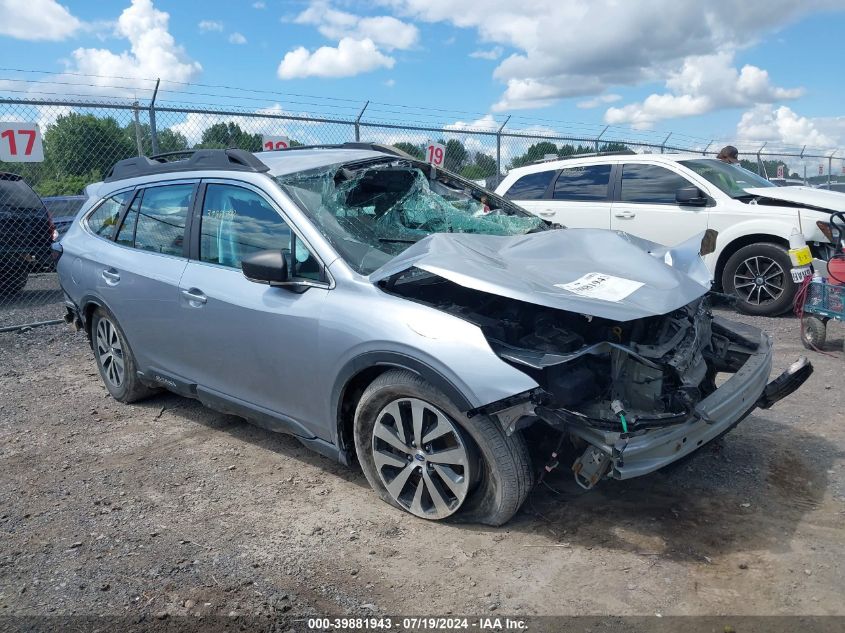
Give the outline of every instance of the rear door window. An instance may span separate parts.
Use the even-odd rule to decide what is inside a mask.
[[[121,211],[132,192],[123,192],[107,199],[96,208],[86,219],[86,223],[89,229],[95,234],[110,240],[115,234]]]
[[[137,214],[134,238],[135,248],[156,253],[178,256],[183,256],[184,235],[188,212],[191,205],[194,187],[192,183],[149,188],[144,191]]]
[[[557,200],[588,201],[608,201],[608,188],[611,171],[611,165],[600,165],[576,166],[562,169],[558,176],[553,189],[553,198]]]
[[[621,194],[620,198],[622,202],[661,204],[676,204],[676,194],[679,189],[692,185],[689,181],[672,171],[656,165],[640,164],[624,164],[621,182]]]
[[[549,170],[525,175],[518,179],[511,186],[505,194],[504,197],[515,200],[534,200],[543,198],[546,190],[555,174],[555,170]]]

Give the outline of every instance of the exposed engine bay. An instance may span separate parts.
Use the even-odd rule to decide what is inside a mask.
[[[611,405],[616,401],[623,405],[629,430],[665,425],[686,419],[696,403],[714,391],[716,372],[731,369],[727,354],[730,342],[725,336],[713,332],[708,300],[703,298],[669,315],[645,318],[623,323],[546,308],[465,288],[437,277],[426,275],[406,284],[399,280],[391,288],[399,294],[418,300],[465,319],[479,326],[496,354],[534,378],[548,395],[542,405],[569,413],[581,422],[602,428],[621,429],[619,416]]]
[[[717,390],[717,374],[738,372],[759,347],[759,331],[713,316],[706,295],[668,314],[622,322],[544,307],[467,288],[432,274],[413,269],[381,283],[385,290],[436,308],[478,325],[496,355],[532,377],[540,389],[469,411],[469,415],[495,415],[510,434],[541,421],[559,431],[569,434],[586,452],[575,462],[576,478],[583,487],[592,487],[609,469],[616,449],[620,466],[627,439],[695,420],[708,422],[706,412],[696,407]],[[612,450],[583,442],[585,428],[597,437],[614,438],[619,445]],[[754,396],[749,411],[756,406],[768,406]]]

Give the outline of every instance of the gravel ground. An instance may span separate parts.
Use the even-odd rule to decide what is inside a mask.
[[[830,356],[811,353],[817,371],[803,389],[769,411],[757,411],[731,433],[676,469],[627,482],[605,482],[583,494],[564,467],[533,492],[521,512],[504,528],[429,523],[400,512],[377,500],[358,469],[343,467],[314,454],[289,437],[277,435],[170,394],[127,407],[107,397],[84,336],[55,325],[0,337],[0,615],[86,614],[173,617],[185,614],[594,614],[598,615],[783,614],[844,615],[843,516],[845,509],[845,391],[841,325],[834,324],[829,333]],[[774,333],[777,372],[803,352],[795,319],[743,319]]]

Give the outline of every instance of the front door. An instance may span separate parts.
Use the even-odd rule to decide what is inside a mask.
[[[695,185],[681,175],[662,166],[647,164],[630,163],[623,165],[619,193],[611,208],[611,227],[666,246],[674,246],[706,230],[708,225],[708,207],[679,205],[676,201],[676,194],[679,189]]]
[[[331,439],[331,430],[318,428],[304,413],[313,409],[310,377],[316,374],[319,322],[329,286],[322,281],[319,264],[289,227],[273,204],[257,190],[247,185],[210,181],[204,188],[199,220],[198,255],[188,263],[180,282],[179,311],[187,334],[182,347],[191,364],[190,376],[200,387],[215,396],[292,420],[316,436]],[[283,251],[288,258],[290,274],[314,284],[304,292],[248,281],[241,272],[241,260],[251,253],[270,249]]]

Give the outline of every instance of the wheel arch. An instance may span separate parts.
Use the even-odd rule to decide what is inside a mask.
[[[714,286],[721,290],[722,288],[722,277],[725,265],[732,255],[742,248],[757,243],[771,243],[788,248],[789,243],[787,239],[773,234],[758,233],[754,233],[736,237],[723,248],[719,254],[713,276]]]
[[[347,362],[338,373],[332,392],[335,416],[335,443],[340,454],[346,457],[341,460],[351,464],[355,452],[352,432],[355,410],[365,389],[380,375],[392,369],[401,369],[409,371],[421,377],[446,395],[462,412],[471,409],[472,405],[466,396],[445,376],[427,364],[413,357],[397,352],[383,351],[379,352],[369,352],[356,357]]]

